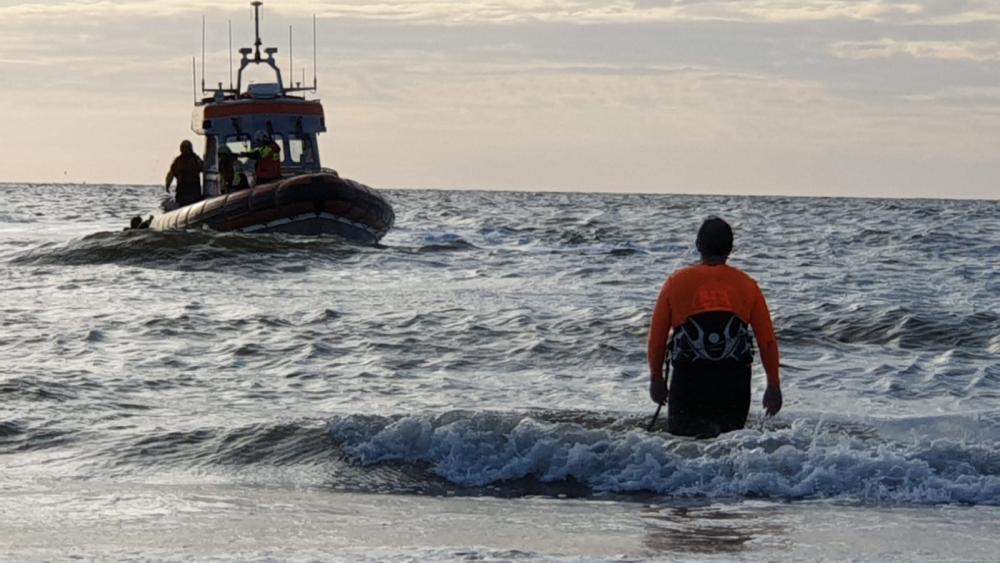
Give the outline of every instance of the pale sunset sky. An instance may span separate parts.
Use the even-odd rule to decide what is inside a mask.
[[[504,189],[509,190],[988,198],[1000,198],[1000,0],[420,0],[342,1],[266,0],[262,33],[265,45],[278,47],[281,66],[287,67],[289,24],[295,27],[296,78],[312,66],[311,15],[318,15],[319,84],[330,130],[321,139],[323,164],[376,188]],[[0,0],[0,103],[4,118],[2,182],[160,184],[182,138],[202,142],[191,130],[191,56],[200,55],[202,15],[208,22],[207,83],[229,81],[227,20],[232,20],[236,48],[252,43],[252,10],[246,0],[33,0]]]

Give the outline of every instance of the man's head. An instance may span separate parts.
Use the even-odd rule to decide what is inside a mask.
[[[698,231],[696,246],[704,261],[725,262],[733,248],[733,232],[729,224],[717,217],[712,216],[705,220]]]
[[[253,135],[253,144],[258,147],[263,146],[271,142],[271,137],[266,131],[262,130],[257,130]]]
[[[180,145],[180,149],[181,153],[186,154],[193,153],[193,147],[192,143],[188,140],[183,140]]]

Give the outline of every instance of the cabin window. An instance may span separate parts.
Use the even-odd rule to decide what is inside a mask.
[[[238,154],[250,151],[251,149],[251,139],[249,135],[232,135],[226,137],[226,145],[234,154]]]
[[[291,136],[288,141],[289,153],[289,161],[295,164],[315,164],[314,153],[311,139],[307,137]]]
[[[247,134],[226,136],[226,145],[234,154],[238,155],[249,152],[253,150],[252,136]],[[282,153],[284,159],[284,139],[282,135],[275,134],[272,137],[273,142],[278,146]],[[245,163],[248,159],[244,157],[239,160]]]
[[[282,154],[282,158],[284,159],[284,152],[285,152],[283,139],[283,135],[274,134],[276,135],[272,135],[272,139],[274,143],[278,146]]]

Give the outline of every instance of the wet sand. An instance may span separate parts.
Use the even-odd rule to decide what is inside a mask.
[[[85,559],[152,560],[500,560],[521,559],[727,561],[737,559],[755,560],[990,561],[1000,552],[1000,537],[993,533],[1000,522],[1000,509],[985,507],[860,508],[826,503],[779,503],[748,501],[729,504],[634,502],[548,498],[437,497],[341,493],[322,489],[286,489],[251,486],[162,484],[88,481],[53,481],[4,489],[0,496],[3,533],[0,537],[0,557],[7,561]]]

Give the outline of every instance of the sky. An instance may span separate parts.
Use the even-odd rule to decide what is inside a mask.
[[[294,28],[295,77],[312,76],[312,15],[317,15],[319,96],[324,102],[329,130],[321,139],[322,162],[346,176],[378,188],[473,189],[830,196],[1000,198],[1000,0],[376,0],[266,0],[262,33],[265,44],[279,47],[278,61],[287,69],[289,25]],[[192,102],[191,56],[200,56],[202,16],[208,25],[206,82],[229,82],[228,20],[232,22],[236,48],[252,43],[252,10],[245,0],[32,0],[0,0],[0,103],[7,132],[0,137],[1,182],[161,183],[181,139],[201,140],[190,130]]]

